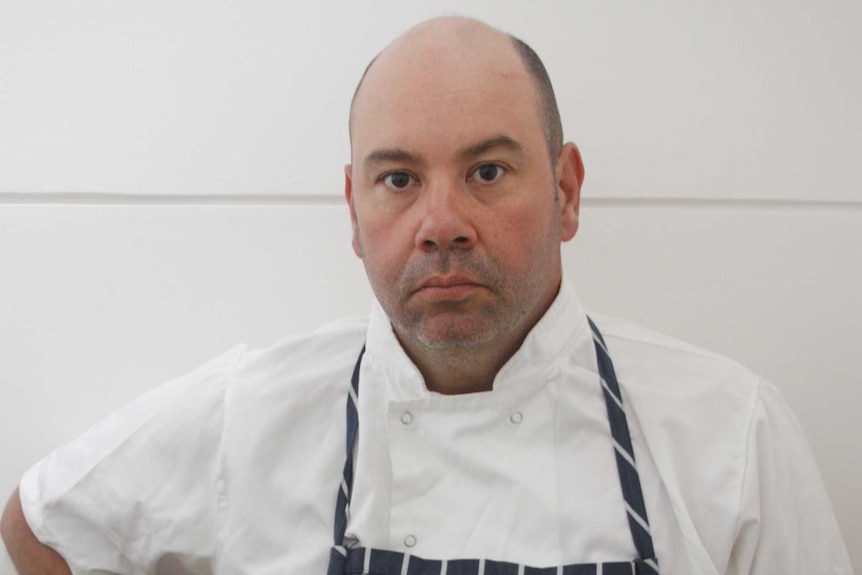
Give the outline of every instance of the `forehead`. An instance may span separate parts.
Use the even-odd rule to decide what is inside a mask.
[[[535,84],[508,38],[451,38],[432,35],[392,46],[380,55],[368,71],[354,103],[351,131],[354,165],[370,150],[382,147],[397,147],[431,154],[457,148],[466,143],[501,135],[514,139],[527,149],[544,146],[544,125]]]

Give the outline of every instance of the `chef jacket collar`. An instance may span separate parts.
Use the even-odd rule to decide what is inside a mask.
[[[496,390],[514,387],[536,379],[541,374],[563,362],[581,367],[597,374],[597,367],[591,333],[584,311],[572,285],[563,277],[558,295],[546,313],[529,333],[522,345],[497,374],[491,393]],[[366,362],[386,384],[389,400],[416,399],[438,394],[428,391],[421,374],[402,348],[393,331],[389,320],[379,303],[375,300],[372,307],[366,345]]]

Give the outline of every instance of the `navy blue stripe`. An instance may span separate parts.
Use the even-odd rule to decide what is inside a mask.
[[[597,326],[591,318],[587,315],[587,320],[592,332],[599,340],[604,347],[607,347],[606,343],[600,331]]]
[[[341,545],[344,539],[348,517],[345,511],[348,505],[352,494],[353,480],[353,452],[359,424],[357,407],[354,403],[352,396],[348,393],[346,405],[346,440],[345,448],[346,454],[342,477],[347,487],[347,493],[339,486],[335,512],[334,529],[334,540],[336,545]],[[351,385],[355,394],[358,398],[360,368],[365,351],[365,345],[363,345],[355,364],[351,379]]]
[[[393,553],[377,550],[372,550],[366,549],[366,551],[371,553],[369,565],[369,573],[378,573],[382,574],[395,573],[401,573],[404,555],[400,553]]]
[[[596,575],[597,571],[597,564],[579,564],[577,565],[572,565],[564,566],[563,571],[563,575]],[[527,567],[525,569],[525,575],[557,575],[557,567],[536,568]]]
[[[659,572],[650,565],[644,562],[636,562],[636,575],[659,575]]]
[[[596,337],[601,343],[595,341],[595,346],[600,375],[619,402],[619,405],[607,390],[603,390],[612,437],[616,440],[632,459],[636,461],[626,416],[624,410],[620,408],[622,397],[611,358],[602,346],[606,344],[594,323],[590,319],[590,324]],[[628,504],[642,519],[648,526],[648,518],[637,469],[615,450],[615,455],[623,498]],[[640,559],[654,559],[655,556],[651,534],[646,530],[626,512],[632,538]]]
[[[638,474],[634,471],[630,471],[626,472],[620,471],[620,481],[624,499],[640,517],[646,521],[646,511],[644,501],[641,492],[641,487]],[[615,453],[618,469],[628,468],[631,469],[630,463],[621,457],[620,453]],[[647,558],[652,556],[648,554]]]
[[[441,561],[437,560],[424,560],[412,557],[411,558],[408,571],[408,575],[439,575],[441,571]]]
[[[486,560],[485,565],[485,575],[518,575],[518,565],[511,563]]]
[[[635,460],[633,447],[631,441],[624,411],[620,407],[611,397],[605,397],[612,437],[613,437],[633,460]],[[607,391],[604,391],[605,395],[609,395]]]
[[[447,575],[477,575],[479,567],[479,559],[457,559],[455,560],[451,560],[447,562]]]
[[[596,339],[595,346],[600,377],[605,381],[608,389],[603,389],[610,427],[611,435],[634,462],[635,458],[625,412],[621,407],[622,397],[611,358],[602,346],[606,345],[600,332],[591,319],[587,318]],[[346,550],[346,557],[332,548],[327,575],[358,575],[363,573],[365,552],[371,553],[368,575],[400,575],[405,555],[399,552],[384,550],[357,548]],[[347,430],[346,455],[343,477],[347,487],[347,495],[340,487],[336,505],[334,535],[335,545],[343,545],[347,519],[346,509],[352,494],[353,470],[353,453],[359,425],[357,408],[349,394],[346,409]],[[650,559],[656,563],[651,534],[626,512],[632,537],[640,559],[630,562],[612,562],[602,564],[602,575],[659,575],[644,559]],[[643,495],[637,469],[615,449],[616,460],[623,499],[648,524]],[[410,555],[407,575],[439,575],[442,565],[441,561],[424,559]],[[480,561],[476,559],[456,559],[447,562],[447,575],[477,575]],[[518,575],[518,564],[485,560],[485,575]],[[577,564],[564,566],[563,575],[597,575],[597,564]],[[360,366],[365,350],[363,345],[350,381],[354,392],[358,398]],[[538,568],[525,566],[525,575],[557,575],[557,567]]]
[[[651,536],[634,518],[627,514],[627,517],[630,529],[636,547],[639,554],[646,558],[651,558],[655,561],[655,555]]]
[[[404,554],[394,551],[360,548],[348,550],[343,573],[349,575],[387,575],[400,574],[404,559]],[[602,575],[659,575],[656,571],[642,560],[630,562],[607,562],[602,564]],[[426,559],[411,555],[409,559],[407,575],[440,575],[442,564],[441,560]],[[447,575],[478,575],[480,559],[458,559],[447,561]],[[485,560],[484,575],[518,575],[519,564],[499,561]],[[598,570],[597,564],[587,563],[563,566],[563,575],[596,575]],[[525,575],[557,575],[558,570],[556,566],[540,568],[525,566]],[[367,552],[371,553],[368,571],[364,571],[364,559]]]
[[[347,459],[352,460],[353,448],[358,430],[358,406],[355,405],[352,398],[349,393],[346,409],[347,421],[347,438],[345,447]],[[359,379],[361,364],[365,351],[365,346],[363,345],[354,367],[351,379],[351,385],[356,396],[358,399],[359,387]],[[352,475],[345,475],[345,478],[352,478]]]
[[[346,563],[346,558],[342,555],[333,546],[330,550],[330,558],[327,570],[327,575],[344,575],[347,571],[348,567]]]

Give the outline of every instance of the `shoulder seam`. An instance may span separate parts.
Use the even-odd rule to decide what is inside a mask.
[[[756,384],[749,407],[747,427],[745,435],[744,462],[743,472],[741,478],[737,500],[736,513],[736,522],[733,535],[733,542],[731,546],[731,552],[739,536],[741,526],[743,501],[746,481],[749,475],[750,459],[750,447],[757,410],[762,401],[761,396],[761,388],[764,382],[763,378],[757,377]]]
[[[242,344],[242,348],[237,354],[232,364],[226,368],[225,380],[223,385],[221,407],[221,426],[217,457],[218,461],[218,474],[216,478],[215,524],[214,528],[215,536],[212,549],[211,567],[215,570],[220,558],[222,541],[221,532],[223,524],[222,519],[222,513],[225,506],[225,498],[226,494],[224,473],[225,469],[225,453],[224,444],[228,393],[232,382],[236,376],[236,371],[242,360],[247,354],[248,347]]]
[[[725,355],[706,349],[680,341],[681,346],[675,346],[665,345],[661,343],[649,341],[643,338],[628,336],[622,336],[612,332],[607,334],[603,333],[607,339],[612,339],[648,347],[668,350],[685,354],[691,356],[715,360],[725,364],[736,368],[749,374],[754,378],[761,379],[760,377],[742,364],[735,360]],[[674,340],[672,337],[659,334],[662,337]]]

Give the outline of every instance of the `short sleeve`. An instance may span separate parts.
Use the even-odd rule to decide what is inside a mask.
[[[240,345],[187,375],[164,384],[104,420],[71,443],[51,453],[25,473],[20,486],[21,501],[27,522],[40,541],[59,551],[76,575],[103,573],[136,574],[170,572],[197,574],[210,573],[216,538],[219,496],[220,458],[226,388],[232,372],[244,350]]]
[[[789,575],[818,573],[834,575],[853,575],[852,567],[824,485],[811,450],[800,426],[774,386],[761,381],[749,434],[738,528],[727,575],[772,575],[779,573]]]

